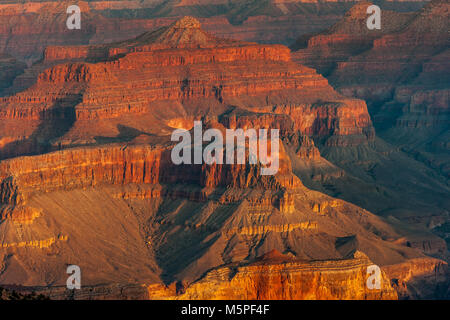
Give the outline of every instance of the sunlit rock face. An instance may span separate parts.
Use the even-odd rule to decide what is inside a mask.
[[[67,264],[77,264],[83,271],[83,290],[77,293],[79,298],[108,297],[144,297],[214,299],[397,299],[386,272],[382,274],[382,288],[372,292],[367,288],[367,267],[372,264],[393,266],[414,259],[428,259],[420,249],[406,245],[402,234],[381,218],[351,203],[305,187],[297,172],[320,167],[323,177],[343,177],[346,173],[321,156],[318,146],[333,148],[367,148],[375,141],[374,129],[364,101],[339,94],[314,69],[292,62],[290,49],[281,45],[259,44],[219,38],[204,31],[196,18],[186,17],[170,25],[125,41],[99,45],[46,47],[43,59],[16,78],[8,94],[0,100],[0,230],[2,237],[0,249],[0,283],[44,287],[42,291],[55,298],[64,298]],[[193,164],[175,165],[171,157],[174,144],[169,138],[175,128],[193,131],[193,121],[202,121],[204,129],[280,129],[279,170],[273,175],[260,175],[261,164]],[[428,263],[442,264],[437,258]]]

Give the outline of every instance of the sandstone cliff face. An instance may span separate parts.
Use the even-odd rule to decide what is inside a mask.
[[[448,64],[448,48],[450,44],[446,32],[448,28],[448,3],[441,1],[433,1],[416,13],[396,13],[383,10],[383,22],[381,30],[368,30],[365,24],[365,9],[370,3],[359,3],[338,23],[321,35],[310,38],[307,49],[299,50],[295,55],[295,60],[316,68],[328,75],[331,83],[348,96],[353,96],[365,99],[373,108],[372,113],[380,128],[386,129],[386,122],[398,128],[441,128],[448,125],[448,88],[447,84]],[[431,75],[434,71],[443,76],[439,81]],[[420,106],[428,105],[434,111],[420,110]],[[321,68],[325,60],[329,67]],[[352,51],[349,41],[354,43]],[[436,98],[430,96],[436,94]]]
[[[35,1],[31,2],[9,1],[9,3],[0,5],[0,52],[12,54],[21,60],[29,62],[39,60],[47,46],[101,44],[130,38],[149,30],[168,25],[183,16],[192,15],[200,18],[206,30],[222,37],[229,37],[241,40],[268,43],[277,43],[290,44],[301,34],[318,32],[338,21],[354,2],[328,1],[315,2],[307,1],[274,1],[254,2],[242,1],[213,3],[209,2],[203,3],[146,1],[76,1],[83,13],[83,26],[81,30],[71,31],[66,29],[66,10],[69,5],[73,5],[74,1]],[[410,2],[403,3],[402,8],[416,5]],[[396,2],[389,4],[395,6]]]
[[[258,300],[344,300],[351,299],[390,300],[397,299],[397,293],[391,288],[389,279],[382,273],[381,289],[372,290],[367,288],[367,267],[372,263],[362,254],[356,253],[357,258],[332,262],[333,261],[321,261],[304,263],[272,251],[263,257],[261,261],[249,265],[224,267],[213,270],[207,273],[202,279],[183,289],[183,293],[178,295],[169,288],[162,290],[154,286],[148,286],[150,299],[193,299]]]
[[[317,103],[313,105],[285,106],[277,106],[274,111],[290,115],[295,123],[295,128],[304,134],[316,137],[326,137],[333,133],[333,137],[325,141],[327,145],[331,145],[348,146],[353,144],[357,145],[366,143],[374,139],[374,131],[372,126],[370,117],[368,114],[366,104],[360,100],[343,100],[342,102],[330,103]],[[345,139],[347,136],[355,136],[360,138],[356,140]]]
[[[293,188],[301,184],[299,180],[293,176],[288,179],[282,179],[278,182],[274,182],[272,177],[258,177],[260,173],[258,167],[247,167],[243,165],[229,165],[225,166],[217,165],[187,165],[177,166],[172,163],[169,148],[144,146],[110,146],[102,148],[94,148],[72,149],[39,156],[18,158],[0,162],[1,203],[14,205],[26,202],[30,196],[44,192],[51,192],[57,190],[67,190],[105,185],[148,184],[152,185],[186,183],[208,188],[223,187],[235,187],[239,188],[254,187],[259,184],[268,186],[271,184],[275,190],[285,187]],[[290,163],[285,155],[280,155],[280,168],[277,174],[281,177],[286,174],[291,175]],[[17,214],[4,214],[16,217]]]

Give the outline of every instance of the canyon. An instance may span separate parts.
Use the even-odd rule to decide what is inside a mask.
[[[322,47],[322,40],[309,40],[307,47],[293,52],[285,45],[250,42],[253,36],[232,40],[221,37],[225,33],[247,27],[251,17],[222,33],[213,32],[212,18],[177,17],[166,12],[164,17],[141,17],[141,23],[119,32],[104,31],[108,38],[87,27],[75,42],[65,42],[66,34],[42,42],[42,48],[29,42],[13,56],[0,59],[0,67],[6,70],[0,105],[0,286],[26,293],[34,291],[55,299],[106,299],[395,299],[448,297],[448,248],[445,240],[431,229],[444,226],[448,218],[448,181],[426,162],[397,147],[374,127],[371,100],[352,93],[334,82],[334,55],[317,62],[309,50],[314,46]],[[260,165],[174,165],[169,154],[175,143],[169,140],[174,129],[192,130],[194,121],[202,121],[207,129],[280,129],[279,170],[275,176],[260,176]],[[91,2],[82,3],[93,22],[104,21],[104,28],[147,12],[142,7],[146,2]],[[83,269],[83,289],[73,292],[65,289],[66,267],[74,263]],[[0,10],[8,19],[23,10],[32,15],[56,4],[35,2],[19,9],[16,4],[4,5]],[[373,291],[366,287],[367,266],[375,264],[382,268],[382,288]],[[431,101],[444,109],[448,106],[444,95],[419,94],[412,98],[417,109]],[[182,1],[171,11],[183,14],[191,4],[211,6],[210,1]],[[338,30],[363,9],[358,5],[331,30]],[[444,55],[436,55],[423,70],[440,70]],[[298,9],[298,1],[277,2],[277,8]],[[400,25],[414,20],[413,13],[398,13]],[[221,18],[234,24],[242,17],[238,14]],[[399,100],[413,93],[404,89],[399,92]],[[334,35],[323,40],[340,42]],[[11,41],[4,51],[15,50]],[[354,55],[356,51],[343,51],[342,55]],[[399,29],[394,24],[386,33]],[[274,17],[275,24],[286,17]],[[140,28],[154,29],[143,33]],[[260,37],[259,42],[272,42]]]
[[[368,30],[365,25],[366,9],[372,3],[363,1],[354,6],[341,21],[330,28],[316,35],[300,38],[291,46],[295,50],[293,60],[314,68],[328,79],[338,92],[350,98],[358,98],[366,100],[377,138],[383,139],[376,147],[383,157],[396,158],[407,166],[426,173],[427,177],[419,178],[411,173],[410,178],[406,178],[409,191],[404,190],[402,196],[430,178],[442,186],[429,187],[439,192],[448,188],[448,141],[449,81],[448,49],[449,5],[444,1],[432,1],[415,13],[383,10],[382,26],[381,30]],[[366,199],[355,199],[353,194],[343,198],[384,216],[391,216],[413,225],[414,231],[421,227],[438,235],[440,229],[432,221],[437,221],[444,226],[448,224],[448,204],[442,204],[434,208],[417,204],[422,208],[417,210],[397,205],[393,205],[382,208],[365,203]],[[390,183],[382,180],[394,178],[381,175],[383,165],[372,157],[365,156],[365,167],[379,167],[364,178],[367,181],[377,180],[384,186]],[[344,164],[349,162],[348,155],[338,153],[323,149],[322,155],[336,164]],[[348,188],[336,182],[329,183],[333,186],[327,193],[333,196]],[[431,200],[424,189],[416,193],[429,204],[439,200]],[[307,185],[311,187],[326,189],[313,182]],[[395,194],[396,190],[386,191]],[[433,211],[432,218],[428,213]],[[401,188],[398,183],[396,189]]]
[[[448,179],[448,164],[445,160],[445,154],[448,150],[445,142],[448,135],[448,75],[449,71],[448,56],[449,41],[447,32],[449,27],[449,5],[444,1],[433,1],[416,13],[402,13],[383,10],[384,24],[380,31],[371,31],[364,27],[365,9],[370,3],[362,2],[350,10],[344,19],[327,30],[308,39],[302,38],[292,47],[300,49],[294,53],[294,60],[317,69],[321,74],[326,75],[330,82],[338,91],[347,96],[360,98],[366,100],[379,137],[401,148]]]
[[[168,25],[180,18],[187,15],[199,18],[206,30],[218,36],[248,41],[289,44],[300,34],[318,32],[338,21],[342,16],[356,1],[281,1],[277,0],[253,1],[244,0],[230,1],[169,1],[165,0],[147,1],[48,1],[29,1],[25,3],[17,1],[9,1],[0,3],[0,53],[12,55],[27,63],[31,63],[40,59],[46,47],[52,45],[78,45],[99,44],[128,39],[149,30]],[[75,4],[80,7],[82,14],[82,30],[67,30],[66,23],[68,6]],[[402,2],[393,1],[386,3],[389,7],[406,9],[410,11],[418,9],[423,2],[417,1]]]

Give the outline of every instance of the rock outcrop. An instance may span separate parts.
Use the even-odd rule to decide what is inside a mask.
[[[33,62],[40,59],[45,48],[51,45],[78,45],[99,44],[128,39],[147,30],[165,26],[186,15],[193,15],[202,19],[207,30],[218,35],[246,40],[278,43],[281,38],[284,44],[288,44],[300,33],[317,31],[330,25],[338,19],[349,5],[341,3],[337,4],[330,3],[317,5],[288,3],[284,4],[273,4],[269,2],[250,4],[254,8],[249,7],[247,2],[196,3],[180,2],[153,1],[57,1],[48,0],[28,2],[12,1],[0,5],[0,53],[12,54],[21,60]],[[66,21],[69,16],[66,12],[68,7],[75,4],[80,7],[82,15],[82,28],[78,30],[67,30]],[[283,11],[278,7],[282,5]]]
[[[381,280],[381,288],[373,290],[367,288],[367,267],[372,264],[366,255],[357,252],[352,259],[337,261],[325,261],[303,262],[274,250],[261,257],[259,261],[246,265],[238,265],[221,267],[210,271],[200,280],[183,289],[183,293],[178,295],[169,288],[162,290],[154,286],[148,286],[150,299],[194,299],[207,300],[214,299],[237,300],[352,300],[358,299],[381,300],[392,300],[397,299],[397,295],[390,285],[390,281],[383,272]]]

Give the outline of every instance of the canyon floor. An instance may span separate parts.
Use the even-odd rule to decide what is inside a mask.
[[[56,299],[443,299],[450,298],[449,256],[449,78],[449,6],[446,1],[416,2],[382,2],[382,30],[368,30],[366,24],[368,1],[307,4],[297,1],[197,1],[77,1],[84,15],[82,30],[66,30],[65,2],[42,1],[0,4],[0,286],[25,294],[35,292]],[[273,176],[260,175],[263,164],[173,164],[171,153],[175,145],[170,136],[177,128],[193,132],[194,121],[202,121],[203,129],[279,129],[279,171]],[[66,288],[68,265],[78,265],[82,271],[82,289],[73,291]],[[380,266],[381,287],[374,289],[367,286],[368,266]]]

